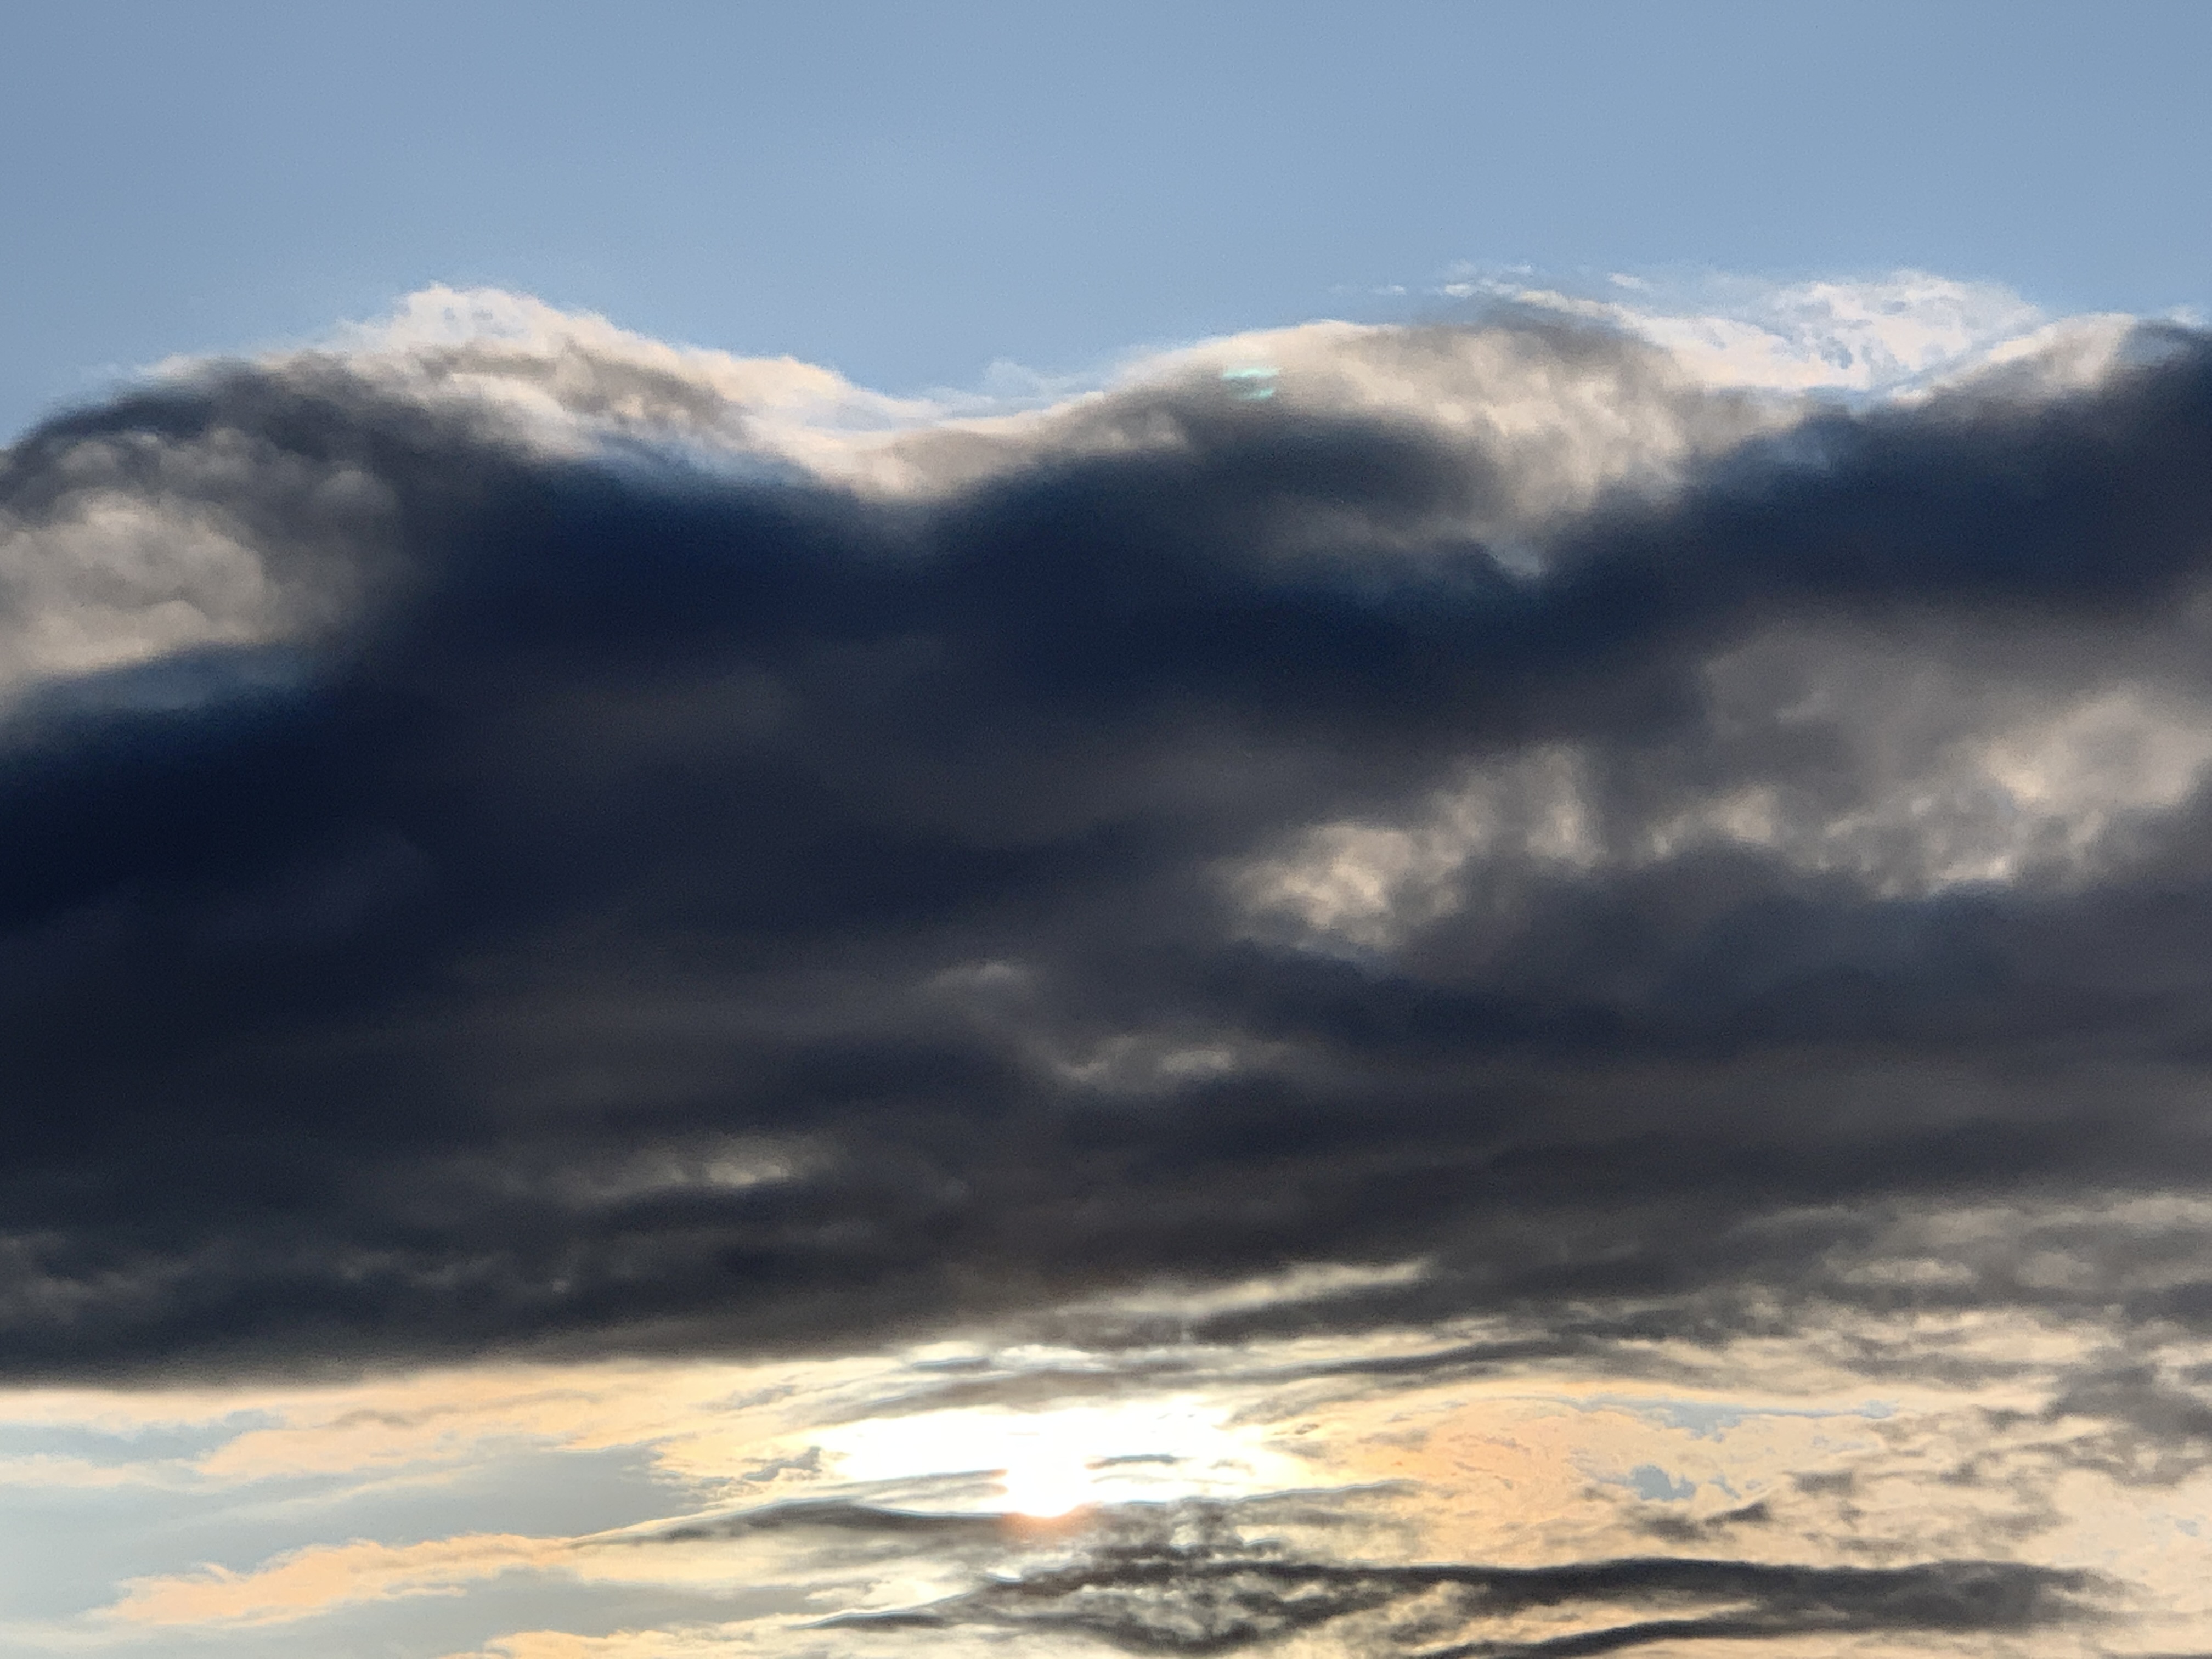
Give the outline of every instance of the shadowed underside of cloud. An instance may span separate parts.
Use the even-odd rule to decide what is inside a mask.
[[[848,1628],[993,1626],[1035,1633],[1079,1634],[1133,1652],[1225,1654],[1344,1620],[1357,1626],[1361,1650],[1418,1653],[1426,1659],[1604,1654],[1651,1644],[1875,1634],[1965,1637],[2024,1633],[2098,1617],[2094,1597],[2105,1586],[2091,1574],[1997,1562],[1937,1562],[1897,1568],[1815,1567],[1657,1556],[1519,1569],[1454,1564],[1380,1566],[1155,1545],[1115,1548],[1070,1565],[1002,1578],[972,1592],[911,1612],[849,1615],[831,1622]]]
[[[556,443],[508,404],[335,355],[210,368],[35,430],[0,464],[0,629],[12,664],[0,727],[1,1364],[20,1376],[557,1351],[842,1345],[1016,1315],[1169,1276],[1195,1286],[1314,1261],[1428,1263],[1423,1275],[1308,1304],[1290,1317],[1346,1326],[1574,1307],[1591,1340],[1753,1330],[1795,1301],[2110,1310],[2196,1328],[2212,1318],[2203,1257],[2212,806],[2212,344],[2154,330],[2092,384],[1988,376],[1868,410],[1744,404],[1613,335],[1523,326],[1290,340],[1280,396],[1252,403],[1192,369],[1012,422],[921,424],[816,462],[682,363],[532,362],[532,396],[596,374],[565,408],[639,408],[661,439]],[[2000,1239],[1922,1275],[1875,1270],[1915,1213],[1964,1202],[2033,1205],[2066,1271],[2042,1271]],[[1230,1310],[1196,1321],[1224,1335],[1283,1315]]]

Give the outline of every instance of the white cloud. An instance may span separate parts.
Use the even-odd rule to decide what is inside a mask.
[[[1437,291],[1456,299],[1492,298],[1621,329],[1666,349],[1702,385],[1781,392],[1892,393],[2011,349],[2046,324],[2041,310],[2001,283],[1960,281],[1909,269],[1869,279],[1775,283],[1721,274],[1673,280],[1614,274],[1607,282],[1633,299],[1599,299],[1528,279],[1527,273],[1468,274]]]

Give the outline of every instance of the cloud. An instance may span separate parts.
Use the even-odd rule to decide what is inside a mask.
[[[256,1626],[287,1622],[323,1613],[349,1604],[403,1596],[453,1594],[465,1584],[512,1572],[562,1566],[570,1548],[566,1541],[507,1535],[479,1535],[398,1547],[362,1540],[343,1546],[312,1547],[292,1552],[246,1575],[210,1569],[199,1573],[136,1580],[106,1616],[126,1624],[153,1626]]]
[[[900,1613],[847,1615],[836,1626],[945,1628],[968,1625],[1089,1637],[1127,1651],[1235,1652],[1322,1626],[1352,1626],[1346,1641],[1426,1656],[1600,1654],[1659,1643],[1883,1633],[2020,1634],[2097,1617],[2101,1584],[2093,1575],[1995,1562],[1931,1562],[1899,1568],[1815,1567],[1684,1557],[1644,1557],[1520,1568],[1449,1564],[1384,1567],[1257,1552],[1161,1536],[1111,1545],[1073,1563],[1004,1577],[944,1602]]]
[[[786,1504],[678,1526],[574,1540],[478,1534],[397,1546],[364,1540],[290,1551],[244,1573],[214,1570],[135,1580],[102,1619],[120,1626],[234,1630],[289,1624],[371,1602],[448,1595],[514,1573],[777,1590],[787,1616],[808,1583],[811,1596],[881,1602],[886,1592],[994,1562],[977,1586],[903,1608],[866,1606],[805,1626],[850,1633],[985,1628],[1087,1637],[1129,1651],[1234,1651],[1324,1626],[1346,1628],[1347,1639],[1427,1654],[1601,1652],[1662,1641],[1905,1632],[2024,1635],[2103,1619],[2118,1587],[2094,1573],[2001,1561],[1937,1560],[1892,1567],[1826,1566],[1685,1556],[1644,1556],[1528,1566],[1437,1562],[1397,1566],[1301,1553],[1247,1534],[1330,1522],[1328,1506],[1280,1497],[1236,1504],[1192,1503],[1100,1511],[1073,1528],[1013,1530],[994,1516],[909,1512],[836,1500]],[[732,1557],[730,1548],[756,1538],[785,1546],[779,1556]],[[769,1633],[755,1627],[741,1638],[756,1645]]]
[[[1662,346],[1709,384],[1780,392],[1893,392],[1983,368],[1991,358],[2019,355],[2025,343],[2048,364],[2058,335],[2094,360],[2117,346],[2131,319],[2115,318],[2067,319],[2049,325],[2038,308],[2001,284],[1961,281],[1909,269],[1868,278],[1778,283],[1711,272],[1660,278],[1613,276],[1594,294],[1539,285],[1525,272],[1468,268],[1433,292],[1455,300],[1484,300],[1594,320]]]
[[[447,1656],[447,1659],[688,1659],[725,1655],[744,1640],[744,1634],[737,1626],[691,1626],[682,1630],[655,1629],[623,1631],[605,1637],[586,1637],[560,1631],[520,1632],[501,1637],[477,1653]]]
[[[1188,1626],[1224,1595],[1264,1627],[1270,1571],[1241,1578],[1234,1563],[1285,1562],[1379,1601],[1347,1608],[1292,1585],[1284,1595],[1383,1650],[1419,1652],[1468,1634],[1453,1597],[1391,1564],[1462,1565],[1501,1577],[1649,1554],[1725,1555],[1759,1576],[1845,1565],[2049,1583],[2051,1632],[2081,1616],[2156,1610],[2136,1643],[2181,1640],[2204,1613],[2197,1535],[2212,1496],[2203,1473],[2130,1462],[2112,1393],[2190,1387],[2184,1368],[2132,1373],[2020,1320],[1981,1316],[1978,1346],[2010,1376],[1905,1384],[1889,1401],[1824,1395],[1850,1375],[1820,1367],[1819,1334],[1748,1340],[1704,1355],[1703,1384],[1626,1386],[1606,1355],[1607,1383],[1537,1361],[1517,1370],[1295,1374],[1285,1352],[1365,1346],[1338,1334],[1189,1353],[1179,1376],[1146,1378],[1140,1355],[1117,1396],[1054,1395],[1052,1375],[1017,1409],[907,1400],[902,1389],[931,1376],[984,1376],[1023,1358],[775,1368],[568,1367],[415,1375],[332,1388],[236,1390],[228,1397],[84,1392],[56,1427],[98,1408],[108,1427],[100,1455],[176,1459],[177,1441],[147,1426],[198,1422],[200,1547],[223,1566],[149,1572],[142,1553],[86,1628],[125,1646],[186,1629],[244,1644],[314,1618],[320,1647],[378,1629],[447,1630],[455,1643],[568,1603],[590,1630],[638,1620],[709,1620],[682,1639],[807,1654],[866,1639],[960,1650],[1004,1623],[994,1599],[1007,1582],[1061,1582],[1103,1562],[1109,1603],[1134,1596],[1130,1627]],[[1659,1591],[1595,1601],[1578,1592],[1477,1623],[1482,1638],[1505,1642],[1745,1611],[1658,1575]],[[649,1521],[544,1537],[549,1510],[595,1525],[573,1497],[595,1447],[628,1450],[657,1471]],[[1037,1457],[1088,1468],[1089,1504],[1050,1522],[1010,1516],[991,1466]],[[935,1622],[803,1629],[829,1613],[927,1612]],[[1159,1565],[1142,1596],[1117,1576],[1126,1557],[1190,1564],[1187,1577]],[[1099,1611],[1087,1589],[1041,1607],[1046,1622]],[[1956,1344],[1923,1317],[1909,1337],[1936,1352]],[[396,1510],[390,1488],[409,1469],[430,1476]],[[1677,1340],[1677,1365],[1702,1345]]]
[[[771,1505],[732,1514],[580,1538],[471,1533],[398,1545],[362,1539],[289,1550],[241,1572],[216,1566],[130,1580],[119,1599],[97,1614],[103,1622],[130,1626],[232,1628],[270,1626],[321,1617],[362,1603],[454,1595],[511,1574],[721,1585],[734,1573],[753,1585],[762,1576],[761,1560],[733,1562],[727,1551],[703,1553],[709,1547],[781,1536],[796,1546],[796,1553],[775,1563],[787,1576],[846,1578],[901,1552],[927,1551],[939,1556],[999,1553],[1008,1540],[1008,1525],[996,1516],[918,1511],[827,1498]],[[806,1543],[831,1545],[826,1559],[808,1559]]]
[[[1192,1301],[1188,1333],[1506,1319],[1552,1352],[1911,1306],[2102,1310],[2202,1331],[2203,933],[2211,343],[2184,329],[2147,329],[2085,384],[1976,380],[1858,410],[1746,401],[1644,341],[1553,322],[1260,336],[1280,390],[1263,404],[1224,392],[1217,343],[1056,407],[1003,415],[876,404],[816,372],[677,350],[515,301],[508,327],[194,368],[27,434],[0,466],[0,632],[27,642],[0,726],[0,1090],[13,1156],[0,1182],[0,1362],[20,1378],[309,1369],[474,1356],[846,1350],[1180,1288],[1310,1283],[1256,1308]],[[2012,1218],[1914,1278],[1911,1217]],[[2130,1420],[2193,1435],[2136,1392]]]

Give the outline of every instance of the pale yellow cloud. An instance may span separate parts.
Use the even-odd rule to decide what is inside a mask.
[[[363,1539],[289,1550],[243,1571],[210,1564],[195,1571],[128,1579],[121,1597],[98,1613],[98,1624],[145,1629],[256,1627],[298,1622],[362,1605],[428,1596],[453,1596],[511,1574],[552,1575],[575,1583],[659,1586],[700,1595],[773,1587],[819,1603],[824,1612],[906,1606],[953,1594],[965,1586],[960,1565],[929,1559],[927,1537],[890,1540],[851,1560],[802,1530],[718,1534],[698,1516],[672,1519],[574,1538],[507,1534],[466,1534],[398,1546]],[[1019,1531],[1008,1534],[1010,1548],[1024,1547]]]
[[[0,1486],[19,1490],[42,1487],[62,1487],[81,1489],[119,1489],[152,1486],[184,1487],[195,1484],[190,1467],[179,1460],[164,1459],[104,1462],[81,1457],[49,1454],[36,1454],[0,1458]]]
[[[395,1546],[364,1540],[290,1551],[245,1574],[210,1566],[194,1573],[128,1580],[125,1596],[106,1611],[107,1618],[131,1624],[159,1626],[264,1625],[299,1620],[354,1603],[419,1595],[458,1594],[469,1586],[512,1571],[557,1570],[575,1547],[567,1540],[484,1534]]]
[[[672,1629],[646,1629],[593,1637],[550,1630],[518,1632],[500,1637],[481,1650],[445,1656],[445,1659],[725,1659],[734,1651],[752,1645],[752,1632],[741,1624]]]

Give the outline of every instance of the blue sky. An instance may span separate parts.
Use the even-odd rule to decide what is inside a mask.
[[[1075,371],[1120,350],[1318,315],[1382,315],[1374,289],[1437,281],[1460,260],[1568,272],[1701,268],[1786,278],[1916,268],[2007,283],[2051,310],[2159,312],[2212,298],[2212,219],[2200,210],[2212,112],[2197,83],[2212,47],[2212,9],[2191,4],[930,5],[9,5],[0,77],[10,233],[0,280],[0,425],[9,428],[161,356],[311,337],[430,283],[511,287],[654,334],[752,354],[790,352],[890,390],[975,383],[994,359]]]

